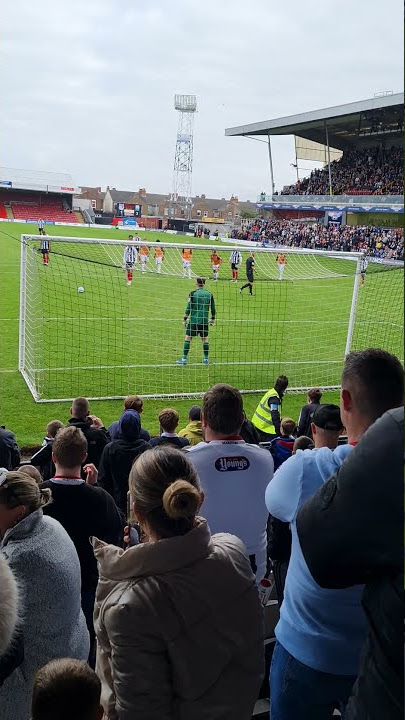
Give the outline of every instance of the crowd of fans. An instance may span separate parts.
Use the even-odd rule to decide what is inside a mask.
[[[245,415],[240,391],[222,383],[207,391],[200,406],[191,406],[187,425],[178,432],[179,415],[173,407],[159,413],[160,434],[153,438],[141,424],[143,400],[135,395],[125,399],[122,415],[107,429],[82,396],[73,402],[69,422],[53,420],[47,426],[44,444],[28,465],[21,460],[15,435],[2,427],[0,435],[0,709],[2,720],[157,720],[183,718],[190,720],[249,720],[261,689],[270,647],[273,651],[270,674],[271,720],[330,718],[338,707],[347,720],[399,719],[403,714],[401,627],[402,619],[402,503],[403,367],[396,357],[376,348],[348,354],[342,374],[340,407],[322,403],[322,390],[312,387],[297,422],[281,412],[289,378],[282,374],[261,399],[250,421]],[[276,643],[265,647],[264,621],[270,577],[274,579],[280,617],[275,629]]]
[[[403,228],[380,228],[372,226],[354,226],[331,224],[327,226],[322,223],[301,223],[297,221],[257,219],[246,225],[242,230],[233,231],[232,237],[259,243],[267,247],[285,246],[294,248],[321,249],[339,251],[361,251],[372,257],[384,259],[404,260],[404,237]]]
[[[386,148],[382,147],[345,151],[341,159],[331,162],[330,166],[333,195],[353,194],[366,195],[402,195],[404,190],[403,177],[403,165],[404,161],[403,146]],[[286,195],[330,195],[329,166],[322,168],[312,171],[309,177],[305,178],[290,186],[284,188],[281,194]]]

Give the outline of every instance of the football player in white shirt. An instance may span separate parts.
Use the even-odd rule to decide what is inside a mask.
[[[266,483],[270,482],[273,476],[274,464],[270,453],[256,445],[246,443],[239,434],[244,418],[242,396],[238,390],[228,385],[218,384],[206,392],[202,406],[202,425],[204,441],[189,449],[188,454],[198,473],[205,493],[205,499],[201,509],[201,515],[206,518],[212,533],[230,533],[240,538],[245,545],[258,582],[266,575],[267,557],[267,524],[268,514],[265,502]]]
[[[134,266],[137,262],[138,254],[136,247],[132,244],[128,244],[124,249],[123,260],[123,266],[126,271],[127,277],[127,284],[129,287],[132,283],[133,277],[133,270]],[[128,239],[129,243],[133,243],[133,236],[129,235]]]
[[[231,254],[230,256],[230,260],[232,272],[232,281],[233,283],[237,283],[238,279],[238,269],[240,262],[241,264],[242,258],[241,254],[238,250],[234,250]]]

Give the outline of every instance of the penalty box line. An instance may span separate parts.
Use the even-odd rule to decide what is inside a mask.
[[[77,370],[87,370],[91,371],[96,370],[117,370],[140,369],[170,368],[177,367],[177,363],[166,363],[162,364],[138,364],[116,365],[69,366],[44,368],[33,368],[32,372],[40,373],[61,372]],[[319,365],[320,363],[339,364],[343,364],[343,360],[309,360],[307,361],[243,361],[221,362],[211,362],[209,367],[218,366],[261,366],[266,365],[271,366],[276,365],[283,366],[287,365],[291,366],[304,365]],[[202,367],[202,363],[187,363],[187,365],[178,367]],[[13,371],[0,371],[1,372],[15,372]]]

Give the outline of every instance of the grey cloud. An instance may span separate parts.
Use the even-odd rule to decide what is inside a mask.
[[[125,189],[145,186],[149,191],[166,192],[170,190],[177,120],[172,98],[176,92],[196,93],[199,107],[195,120],[194,192],[220,197],[232,194],[252,199],[263,189],[270,190],[266,145],[245,139],[224,138],[224,127],[286,115],[372,96],[374,92],[387,89],[398,90],[402,84],[402,69],[399,59],[402,48],[402,4],[397,0],[366,4],[343,0],[338,4],[329,0],[291,0],[282,4],[266,0],[170,0],[157,0],[139,4],[136,0],[59,0],[55,3],[48,0],[16,0],[3,4],[0,43],[2,70],[0,90],[3,102],[0,123],[3,141],[3,165],[71,172],[78,184],[108,184]],[[274,169],[278,188],[296,177],[290,165],[294,158],[292,139],[279,138],[273,141]]]

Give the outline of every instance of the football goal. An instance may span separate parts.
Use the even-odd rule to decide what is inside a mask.
[[[150,241],[142,236],[124,256],[128,242],[117,240],[46,236],[49,246],[38,236],[23,235],[21,245],[19,368],[36,402],[69,400],[81,394],[91,399],[113,399],[136,393],[145,397],[196,397],[217,382],[228,382],[244,392],[266,391],[281,372],[289,377],[289,390],[303,391],[314,385],[331,389],[338,388],[344,357],[349,350],[373,346],[384,348],[403,357],[403,267],[369,263],[363,287],[360,254],[236,246],[222,243],[205,244]],[[213,326],[211,305],[200,313],[193,305],[197,277],[205,279],[204,290],[213,295],[215,306]],[[253,286],[251,295],[246,274],[248,257],[253,263]],[[185,352],[185,336],[191,337]],[[190,321],[197,323],[190,331]]]

